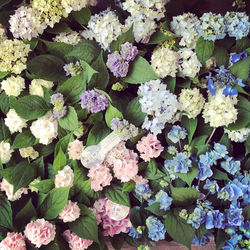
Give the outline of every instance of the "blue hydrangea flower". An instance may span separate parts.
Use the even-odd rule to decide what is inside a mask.
[[[166,211],[169,210],[172,203],[172,198],[168,196],[168,194],[162,190],[161,190],[156,194],[155,199],[155,201],[160,203],[160,208]]]
[[[218,159],[221,159],[225,157],[228,153],[226,146],[222,145],[218,143],[215,143],[214,146],[214,150],[217,154],[218,155]]]
[[[240,161],[234,161],[232,157],[226,157],[226,161],[221,162],[221,167],[227,171],[229,173],[233,175],[235,175],[239,170],[240,172]]]
[[[207,211],[206,219],[205,223],[206,229],[219,228],[220,228],[224,229],[225,225],[225,215],[218,210]]]
[[[238,91],[234,88],[233,89],[231,85],[226,85],[226,88],[223,90],[223,94],[226,96],[230,96],[230,97],[234,95],[238,95]]]
[[[176,143],[182,139],[185,139],[187,135],[186,129],[181,127],[177,125],[174,125],[168,134],[168,138],[174,143]]]
[[[193,213],[190,214],[187,220],[187,223],[192,225],[192,227],[196,228],[194,229],[198,229],[202,223],[203,225],[204,221],[205,223],[206,213],[201,207],[196,207],[193,212]]]
[[[233,181],[234,185],[235,184],[242,190],[243,194],[243,200],[242,205],[246,205],[250,204],[250,174],[246,173],[244,174],[246,175],[242,175],[236,176],[236,177]]]
[[[232,54],[231,59],[231,63],[235,64],[236,63],[246,58],[248,55],[246,51],[242,51],[244,52],[236,53]]]
[[[155,216],[151,216],[146,219],[146,223],[148,230],[148,237],[154,241],[157,241],[165,239],[165,236],[166,230],[164,226],[164,224],[162,224],[160,220],[158,220]]]
[[[199,170],[198,174],[196,178],[200,180],[204,180],[213,175],[213,173],[210,166],[212,165],[211,162],[210,158],[208,153],[206,154],[200,155],[200,161],[198,162]]]
[[[220,199],[232,201],[237,201],[237,199],[243,196],[243,192],[242,192],[241,188],[240,188],[235,184],[232,182],[228,182],[227,185],[220,190],[219,189],[218,196],[216,196]]]
[[[195,236],[192,242],[193,243],[197,246],[203,246],[209,243],[210,240],[209,239],[206,233],[201,237],[200,241],[196,235]]]
[[[241,226],[243,225],[244,217],[242,215],[242,208],[238,208],[231,205],[226,214],[226,215],[227,224],[230,226]]]
[[[134,238],[136,238],[136,239],[141,237],[143,235],[141,234],[140,233],[136,231],[136,229],[132,226],[130,229],[129,234],[128,235]]]
[[[214,96],[216,93],[216,88],[212,79],[208,77],[206,77],[208,81],[208,83],[207,87],[211,95]],[[210,71],[210,75],[211,77],[211,73]]]
[[[205,185],[204,184],[203,189],[208,190],[210,190],[208,191],[212,194],[214,194],[219,191],[219,187],[216,181],[215,180],[211,180],[207,179]]]
[[[190,167],[192,167],[192,163],[188,156],[186,154],[182,153],[177,153],[176,155],[171,162],[172,166],[174,166],[174,170],[175,172],[186,173],[188,172]]]
[[[226,27],[226,31],[230,37],[235,37],[237,41],[238,40],[248,35],[250,29],[250,25],[249,18],[247,14],[243,12],[227,12],[225,16],[224,17]]]
[[[147,184],[140,183],[136,185],[135,190],[136,195],[141,196],[145,199],[147,200],[150,196],[151,196],[152,192],[148,184]]]

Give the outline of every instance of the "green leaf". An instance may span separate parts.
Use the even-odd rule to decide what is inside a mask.
[[[167,85],[167,89],[170,90],[171,93],[174,93],[176,85],[176,78],[172,77],[167,77],[166,81],[165,81]]]
[[[50,108],[42,97],[35,95],[28,95],[20,98],[14,102],[13,101],[12,106],[15,110],[18,115],[23,118],[27,120],[33,120],[43,116],[48,112]]]
[[[166,176],[165,174],[158,169],[157,162],[156,163],[155,159],[152,159],[148,164],[148,165],[145,172],[145,177],[148,179],[152,180],[156,180]]]
[[[11,2],[11,0],[2,0],[0,4],[0,8],[1,8]]]
[[[186,129],[188,133],[188,143],[190,144],[192,140],[194,134],[196,130],[198,121],[197,118],[193,119],[190,119],[186,116],[182,116],[181,123],[184,128],[186,128]]]
[[[231,144],[229,137],[228,139],[228,135],[224,133],[219,142],[221,144],[226,146],[229,151],[230,148],[230,142]]]
[[[238,113],[236,122],[231,124],[227,127],[226,128],[226,129],[233,130],[238,130],[242,128],[244,128],[248,126],[249,123],[250,125],[250,115],[249,111],[248,111],[244,109],[238,109]]]
[[[223,65],[226,67],[228,66],[229,59],[229,55],[226,49],[222,47],[218,46],[215,46],[213,54],[213,58],[214,56],[216,60],[216,65],[219,67]]]
[[[33,186],[39,190],[39,192],[46,193],[47,193],[53,189],[54,187],[54,179],[47,179],[45,180],[41,180],[41,181],[37,183],[32,185]]]
[[[1,72],[0,70],[0,79],[2,79],[8,75],[10,73],[8,72]]]
[[[80,183],[80,181],[76,183],[75,184],[80,191],[89,197],[94,199],[98,199],[100,196],[100,192],[96,192],[91,189],[91,179],[87,179],[89,180],[81,181]]]
[[[190,188],[191,186],[193,181],[197,175],[199,171],[200,170],[196,167],[191,167],[193,168],[189,169],[188,173],[184,174],[185,173],[175,173],[175,175],[176,175],[182,180],[187,183]]]
[[[198,229],[197,228],[195,233],[197,237],[199,240],[200,241],[202,237],[207,231],[206,226],[205,228],[205,224],[202,224]]]
[[[141,212],[143,211],[136,209],[138,208],[132,207],[130,210],[130,220],[133,226],[136,228],[139,226],[142,226],[144,223],[142,219],[143,214]]]
[[[124,183],[122,189],[122,191],[130,192],[133,191],[136,185],[136,183],[132,180],[129,181]]]
[[[213,168],[213,174],[212,178],[218,180],[223,180],[230,181],[229,177],[228,177],[227,173],[223,172],[222,171],[215,168]]]
[[[141,111],[141,106],[139,101],[139,97],[137,97],[133,99],[127,104],[127,107],[124,114],[125,119],[132,123],[136,126],[140,126],[143,122],[147,114]]]
[[[59,85],[56,91],[57,92],[59,92],[63,94],[65,98],[65,102],[72,104],[73,104],[77,103],[80,99],[80,95],[86,90],[86,80],[84,72],[82,72],[77,75],[72,77],[67,80],[61,85]]]
[[[36,210],[33,205],[32,202],[31,198],[30,198],[24,207],[18,213],[15,217],[14,222],[15,226],[17,226],[20,231],[24,230],[25,225],[26,225],[30,222],[32,218],[36,218],[37,215]]]
[[[91,66],[98,72],[98,74],[94,74],[88,84],[88,88],[91,89],[96,88],[100,89],[105,90],[109,82],[109,73],[107,69],[106,65],[103,60],[103,52],[102,50],[98,57],[93,63]]]
[[[177,242],[186,246],[190,249],[191,249],[192,240],[194,239],[195,233],[195,229],[189,224],[179,216],[180,209],[173,209],[175,210],[167,211],[165,218],[165,227],[167,231],[168,234]]]
[[[5,124],[4,120],[2,117],[0,120],[0,141],[4,141],[8,139],[10,136],[10,132],[9,130]]]
[[[85,146],[96,145],[103,139],[110,134],[110,130],[106,125],[104,122],[98,122],[92,127],[88,135],[87,141]]]
[[[84,39],[82,41],[75,46],[74,47],[70,52],[65,55],[66,59],[70,61],[84,60],[85,61],[90,64],[92,62],[96,59],[100,52],[100,48],[97,44],[96,42]]]
[[[66,22],[61,21],[60,23],[56,23],[53,28],[48,27],[46,30],[46,32],[53,34],[57,34],[65,32],[72,32],[72,31],[69,26],[68,26]]]
[[[71,131],[73,131],[77,130],[78,126],[78,119],[77,114],[74,108],[70,106],[68,106],[68,110],[66,116],[58,120],[59,125],[64,129]]]
[[[26,187],[36,178],[37,174],[37,170],[36,168],[29,165],[28,164],[26,161],[22,161],[24,162],[21,162],[15,166],[11,174],[12,180],[14,187],[14,193],[19,189],[23,187]]]
[[[249,100],[241,95],[238,95],[237,98],[238,99],[237,108],[245,109],[246,110],[250,112],[250,109]]]
[[[54,55],[59,57],[64,58],[64,55],[68,53],[74,48],[73,45],[68,44],[61,42],[54,42],[43,40],[41,38],[41,40],[47,47],[49,52]]]
[[[60,58],[53,55],[40,55],[35,57],[27,62],[27,70],[33,75],[37,78],[46,80],[50,81],[54,81],[56,82],[62,79],[65,79],[65,73],[63,69],[64,64],[65,65],[64,61],[60,59]]]
[[[246,81],[248,77],[249,73],[250,63],[250,56],[248,56],[248,57],[242,60],[237,63],[236,63],[230,67],[230,72],[238,78],[240,78],[244,81]]]
[[[228,236],[224,230],[220,229],[218,229],[215,239],[216,247],[217,250],[221,250],[222,248],[225,244],[228,237]]]
[[[90,12],[89,8],[83,8],[79,11],[72,11],[71,14],[76,21],[81,25],[87,25],[90,19],[91,15],[91,10]]]
[[[43,202],[40,207],[40,211],[43,217],[48,220],[56,218],[63,209],[65,206],[68,200],[69,191],[70,187],[61,187],[59,188],[55,188],[50,191],[47,196]]]
[[[74,168],[74,182],[72,183],[77,184],[83,181],[88,180],[87,174],[85,172],[86,168],[81,167],[83,166],[80,167],[77,161],[76,160],[72,161],[72,164]]]
[[[110,47],[111,52],[118,51],[119,53],[120,49],[120,46],[125,43],[128,42],[132,43],[134,42],[133,31],[133,26],[131,26],[131,28],[126,32],[120,35],[117,39],[118,40],[113,41],[110,46]]]
[[[31,146],[35,144],[36,139],[32,134],[30,131],[31,130],[26,129],[28,130],[23,130],[23,132],[16,135],[15,139],[12,146],[13,149],[20,148],[25,148]]]
[[[3,91],[0,96],[0,108],[5,115],[9,110],[11,106],[11,103],[15,101],[17,99],[13,96],[7,96],[5,92],[6,91]]]
[[[243,210],[243,215],[246,220],[249,220],[250,218],[250,205],[247,205]]]
[[[171,190],[172,192],[173,204],[178,205],[187,205],[192,203],[192,202],[197,200],[200,196],[200,194],[198,190],[194,188],[190,188],[178,187],[176,188],[172,187]]]
[[[91,240],[97,243],[99,243],[98,236],[98,228],[97,224],[96,219],[92,211],[85,206],[83,205],[81,205],[81,212],[82,216],[80,218],[73,222],[69,223],[69,227],[72,232],[73,232],[78,236],[85,239]]]
[[[148,43],[149,44],[159,44],[165,41],[170,38],[174,38],[175,36],[174,34],[170,36],[169,36],[165,34],[160,31],[156,31],[155,33],[151,35],[150,40]]]
[[[151,205],[145,208],[145,210],[149,211],[158,216],[164,216],[166,213],[166,211],[160,208],[160,203],[158,202],[156,202]]]
[[[45,173],[44,164],[44,157],[42,156],[38,158],[30,164],[30,166],[37,169],[37,177],[45,178],[44,177],[44,171]]]
[[[208,135],[203,135],[201,136],[196,137],[192,140],[191,145],[192,149],[192,153],[197,153],[199,148],[204,145],[205,145],[206,140],[208,137]]]
[[[0,222],[0,226],[7,228],[11,230],[13,229],[12,216],[12,212],[11,205],[7,198],[4,195],[0,194],[0,218],[1,218]]]
[[[58,173],[58,171],[63,169],[63,168],[66,164],[67,160],[65,155],[61,148],[60,148],[58,153],[55,158],[53,163],[53,167],[56,173],[57,171]]]
[[[69,134],[59,140],[56,145],[54,151],[54,155],[55,157],[58,153],[60,149],[61,148],[63,152],[67,152],[66,151],[68,147],[69,142],[72,142],[74,140],[73,133],[69,133]]]
[[[243,37],[242,39],[236,40],[236,52],[238,53],[243,51],[249,47],[250,47],[250,39],[247,37]]]
[[[214,42],[212,41],[206,40],[205,41],[203,37],[199,37],[199,39],[197,41],[195,49],[197,56],[199,60],[202,64],[206,64],[204,63],[212,56],[214,49]]]
[[[109,238],[110,241],[112,245],[115,250],[121,250],[124,243],[125,237],[123,234],[117,234],[119,235],[114,235],[114,236]]]
[[[130,201],[129,197],[128,192],[122,191],[122,187],[121,187],[117,185],[112,185],[112,187],[106,187],[104,190],[104,194],[107,198],[115,203],[130,207]]]
[[[22,41],[26,44],[29,44],[30,45],[30,49],[33,50],[35,49],[38,44],[38,40],[39,42],[38,38],[33,38],[30,40],[26,40]]]
[[[109,105],[105,113],[105,120],[108,127],[110,128],[111,124],[110,126],[110,123],[113,118],[121,118],[122,120],[123,116],[122,113],[120,111],[110,104]]]
[[[146,82],[155,79],[159,79],[159,78],[154,71],[150,65],[147,60],[140,56],[137,56],[137,57],[133,62],[130,67],[130,69],[127,77],[123,78],[123,81],[128,83],[135,84],[145,83]]]

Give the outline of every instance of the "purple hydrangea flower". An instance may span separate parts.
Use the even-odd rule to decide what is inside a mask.
[[[80,98],[81,100],[81,106],[84,110],[85,107],[89,112],[94,113],[105,110],[108,106],[108,101],[107,97],[93,90],[88,90],[81,94]]]
[[[129,67],[129,63],[128,62],[123,60],[117,52],[114,52],[108,55],[107,65],[110,70],[113,74],[114,76],[119,77],[126,77],[126,76],[128,72]]]
[[[57,94],[53,94],[50,99],[51,104],[54,105],[53,109],[52,114],[54,118],[59,119],[63,117],[67,114],[67,108],[68,107],[64,106],[64,99],[62,94],[60,93],[55,93]]]
[[[120,53],[122,58],[126,61],[129,62],[134,60],[138,53],[138,50],[136,46],[134,46],[132,45],[134,44],[127,42],[123,44],[122,43]]]

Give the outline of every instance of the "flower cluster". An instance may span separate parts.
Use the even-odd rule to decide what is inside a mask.
[[[65,32],[61,33],[52,39],[56,42],[60,42],[72,45],[74,45],[74,46],[78,44],[82,39],[80,35],[79,36],[78,32]]]
[[[158,241],[164,239],[165,237],[166,230],[163,224],[154,216],[151,216],[146,219],[146,223],[148,230],[148,234],[149,238],[153,240],[154,241]]]
[[[165,123],[172,119],[177,110],[178,103],[175,95],[166,90],[166,86],[159,80],[152,80],[147,82],[139,87],[138,91],[138,95],[141,97],[139,101],[141,105],[142,112],[148,114],[142,126],[144,128],[151,131],[155,135],[159,134],[165,126]]]
[[[118,234],[122,232],[124,233],[128,233],[132,225],[129,218],[129,207],[124,206],[114,203],[106,198],[101,198],[94,202],[93,209],[92,209],[95,216],[96,216],[97,222],[99,224],[101,223],[104,230],[104,235],[113,237],[116,234]]]
[[[94,113],[105,110],[108,106],[108,101],[107,97],[102,94],[100,94],[97,92],[93,90],[88,90],[81,94],[80,99],[81,97],[81,106],[84,110],[86,108],[89,112]]]
[[[29,87],[29,91],[30,95],[37,95],[43,97],[44,95],[43,87],[49,89],[50,91],[54,85],[55,84],[51,81],[47,81],[42,79],[33,79],[30,84]]]
[[[83,69],[79,61],[75,62],[77,63],[73,63],[65,64],[63,68],[65,70],[66,74],[66,76],[72,75],[70,76],[75,76],[80,73]]]
[[[114,76],[119,77],[124,77],[127,75],[129,68],[129,62],[133,61],[137,55],[138,53],[137,47],[132,45],[132,44],[128,42],[121,45],[120,55],[117,51],[116,51],[111,54],[108,55],[107,65],[110,70],[113,74]]]
[[[67,108],[68,107],[64,106],[64,99],[62,94],[60,93],[55,93],[57,94],[53,94],[50,98],[50,103],[54,106],[52,114],[54,118],[59,119],[65,117],[67,113]]]

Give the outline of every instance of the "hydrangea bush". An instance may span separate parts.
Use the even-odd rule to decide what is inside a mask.
[[[140,249],[149,249],[161,240],[169,241],[173,240],[191,249],[191,244],[202,245],[214,240],[218,249],[250,249],[249,199],[250,133],[249,77],[250,61],[250,20],[244,10],[226,11],[225,15],[208,12],[197,15],[180,11],[168,0],[133,0],[113,1],[101,12],[95,0],[39,0],[23,1],[5,0],[0,3],[0,204],[0,249],[6,250],[45,249],[75,250],[90,249],[107,249],[106,242],[110,241],[115,249],[121,249],[124,242]],[[232,5],[244,8],[243,1],[237,1]]]

